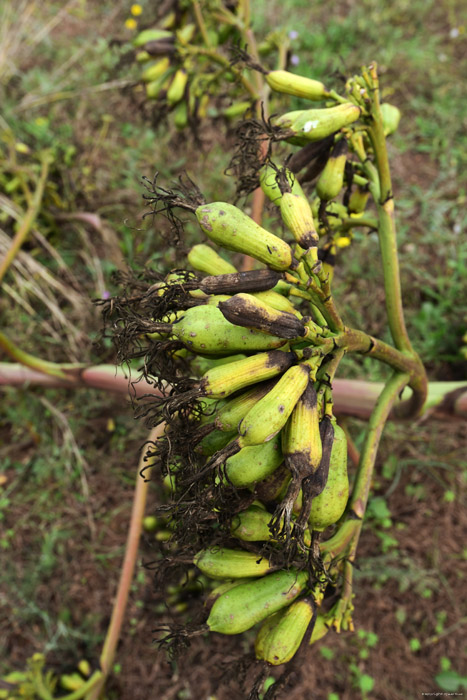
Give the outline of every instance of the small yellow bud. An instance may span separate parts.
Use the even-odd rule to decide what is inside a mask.
[[[133,18],[128,18],[125,22],[125,27],[130,30],[135,30],[137,27],[137,21]]]
[[[130,13],[135,17],[141,15],[143,10],[141,5],[137,4],[133,4],[130,9]]]
[[[15,145],[15,150],[20,153],[26,154],[30,153],[30,150],[28,146],[24,143],[20,142],[16,142]]]

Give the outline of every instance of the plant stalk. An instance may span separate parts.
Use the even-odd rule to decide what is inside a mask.
[[[41,172],[33,198],[19,227],[13,239],[10,247],[4,259],[0,264],[0,284],[13,261],[29,233],[39,212],[48,175],[50,163],[52,162],[52,155],[48,152],[43,152],[41,160]]]
[[[90,694],[88,700],[98,700],[112,667],[119,638],[135,568],[148,490],[148,482],[143,479],[139,473],[146,464],[145,458],[147,453],[147,447],[141,453],[137,471],[136,482],[130,524],[127,539],[127,543],[116,596],[109,625],[100,658],[100,663],[103,675]],[[162,423],[151,430],[148,438],[148,442],[154,442],[161,436],[166,425]]]

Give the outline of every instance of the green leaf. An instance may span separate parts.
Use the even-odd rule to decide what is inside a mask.
[[[320,652],[324,659],[331,660],[334,658],[334,652],[331,648],[324,646],[320,648]]]
[[[457,691],[461,689],[467,689],[467,677],[461,677],[456,671],[452,670],[447,670],[442,672],[435,676],[435,680],[438,686],[443,690],[449,692],[453,692]]]
[[[366,674],[363,674],[359,679],[358,684],[359,682],[359,687],[362,693],[367,693],[372,691],[374,686],[374,679],[370,676]]]

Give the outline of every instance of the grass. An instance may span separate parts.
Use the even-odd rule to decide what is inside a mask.
[[[124,61],[126,47],[108,46],[110,37],[129,38],[122,25],[128,9],[123,3],[22,3],[17,10],[7,7],[0,35],[0,184],[6,189],[0,202],[0,227],[10,236],[15,226],[10,207],[22,211],[37,179],[38,157],[43,148],[52,150],[54,160],[51,178],[36,227],[23,250],[26,273],[15,267],[8,275],[0,310],[13,338],[25,349],[51,360],[112,361],[112,348],[92,343],[100,334],[100,317],[88,300],[116,290],[110,274],[125,261],[129,266],[147,264],[163,271],[177,264],[174,253],[160,243],[161,222],[143,219],[141,175],[152,177],[156,169],[165,183],[186,168],[209,200],[233,198],[234,180],[218,176],[227,167],[230,142],[218,124],[206,129],[204,150],[168,123],[154,129],[128,92],[115,86],[136,76],[135,68]],[[429,2],[398,0],[384,6],[375,0],[358,3],[293,1],[288,4],[253,0],[255,24],[264,35],[270,23],[300,32],[290,48],[299,58],[299,71],[311,77],[330,79],[334,87],[341,88],[340,74],[355,71],[361,64],[376,59],[380,65],[386,99],[401,107],[404,119],[390,146],[397,205],[403,286],[410,334],[434,378],[461,378],[466,369],[458,348],[467,327],[467,308],[463,291],[467,253],[461,242],[466,223],[466,182],[460,178],[466,161],[461,88],[467,65],[460,48],[464,35],[458,1]],[[2,388],[3,421],[0,454],[7,481],[0,490],[0,523],[7,525],[0,542],[7,563],[0,576],[0,586],[7,590],[19,628],[33,628],[35,647],[72,659],[84,648],[92,655],[99,649],[101,617],[107,616],[125,531],[137,447],[145,438],[144,426],[133,423],[130,409],[92,392],[15,391]],[[408,429],[390,425],[381,458],[382,474],[377,476],[369,530],[380,555],[365,561],[360,577],[382,587],[395,582],[402,594],[413,589],[421,598],[441,584],[434,563],[420,568],[411,555],[401,554],[390,539],[401,542],[407,533],[397,527],[391,500],[400,491],[411,508],[423,508],[435,487],[444,509],[453,505],[443,496],[452,491],[456,505],[464,487],[456,475],[458,453],[452,443],[450,456],[437,456],[444,428]],[[361,235],[341,256],[335,284],[337,301],[345,304],[347,322],[389,340],[385,325],[375,236]],[[347,376],[382,380],[388,371],[370,360],[349,358],[343,366]],[[102,597],[93,591],[83,613],[79,611],[81,591],[89,584],[85,566],[98,570],[93,584],[102,587]],[[76,211],[100,215],[101,228],[59,217]],[[369,691],[371,673],[357,675],[357,666],[346,673],[362,696]],[[58,619],[47,585],[61,579]],[[93,513],[86,511],[85,482],[91,490]],[[67,561],[69,541],[82,543],[72,547],[79,562]],[[22,561],[16,553],[25,539],[31,547]],[[186,244],[199,240],[195,226],[188,228]],[[350,662],[368,645],[360,639]],[[117,428],[108,430],[107,418],[113,418]],[[59,25],[51,25],[61,8]],[[351,424],[356,436],[362,425]]]

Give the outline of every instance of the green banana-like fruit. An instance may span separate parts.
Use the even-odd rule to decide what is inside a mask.
[[[258,577],[262,576],[271,571],[271,566],[269,562],[266,558],[262,558],[256,553],[243,550],[239,550],[223,547],[224,548],[217,547],[209,549],[204,549],[197,553],[193,559],[193,563],[199,568],[202,573],[210,578],[217,579],[232,579]]]
[[[259,645],[255,645],[256,658],[267,662],[272,665],[280,665],[289,662],[298,650],[313,616],[313,602],[310,597],[294,601],[274,623],[268,627],[266,633],[261,636]]]
[[[158,99],[162,92],[168,85],[168,80],[171,74],[172,70],[170,67],[166,72],[162,74],[159,78],[153,81],[146,83],[145,89],[148,99]]]
[[[345,433],[336,423],[334,429],[334,441],[333,441],[327,481],[323,491],[313,499],[310,514],[308,521],[310,529],[320,531],[337,522],[344,512],[348,500],[349,490],[349,484],[347,470],[347,441]]]
[[[243,541],[274,541],[274,537],[270,528],[273,516],[263,507],[252,504],[249,508],[237,514],[232,521],[231,530],[231,534],[235,537]],[[311,535],[309,530],[305,530],[304,545],[309,546],[311,542]]]
[[[383,103],[381,106],[381,110],[383,122],[384,134],[386,136],[390,135],[397,130],[401,117],[401,113],[399,109],[394,105],[387,103]]]
[[[286,180],[293,194],[306,198],[305,194],[295,175],[286,168],[282,168],[279,172],[277,167],[273,167],[270,163],[266,163],[259,171],[260,184],[261,188],[270,201],[279,206],[282,197],[282,193],[278,183],[278,175]]]
[[[238,452],[227,459],[225,463],[225,468],[226,480],[238,488],[249,487],[258,481],[266,478],[273,473],[283,461],[279,437],[277,436],[265,443],[248,447],[244,447]]]
[[[344,174],[347,156],[347,145],[345,139],[341,139],[335,146],[316,184],[316,190],[320,200],[329,201],[337,197],[343,188],[344,178]]]
[[[135,57],[137,62],[140,63],[144,63],[148,62],[151,58],[151,56],[147,51],[143,50],[139,51],[138,51]]]
[[[174,124],[177,130],[181,131],[187,126],[188,122],[188,105],[186,100],[181,100],[176,107],[173,114],[173,118]]]
[[[364,213],[369,196],[369,190],[359,185],[358,184],[351,194],[349,200],[348,205],[348,209],[351,216],[358,216]]]
[[[242,447],[261,444],[275,437],[284,426],[308,383],[310,370],[306,365],[300,364],[288,369],[269,392],[255,404],[241,421],[238,428],[239,432],[238,444]]]
[[[196,24],[192,23],[187,23],[175,32],[176,34],[177,40],[181,43],[185,45],[189,44],[196,32],[196,28],[197,28]]]
[[[286,138],[288,141],[302,145],[302,143],[321,140],[327,137],[358,120],[361,113],[361,108],[349,102],[330,108],[292,111],[277,118],[273,121],[274,125],[291,131],[291,136]]]
[[[224,432],[219,430],[213,430],[199,442],[195,449],[197,453],[207,456],[211,456],[220,450],[221,450],[236,436],[237,432],[236,430],[228,432]]]
[[[133,40],[133,46],[137,48],[144,46],[147,42],[151,41],[155,41],[164,40],[171,41],[173,38],[173,33],[168,30],[156,28],[142,30]]]
[[[285,311],[278,311],[254,295],[245,293],[238,293],[226,300],[219,303],[219,309],[229,322],[244,328],[248,328],[282,338],[293,339],[304,337],[307,332],[305,325],[295,315]]]
[[[256,659],[264,659],[263,655],[265,650],[265,644],[267,641],[269,635],[276,627],[288,608],[284,608],[269,616],[264,620],[259,629],[256,636],[254,646]]]
[[[169,105],[172,106],[178,103],[183,97],[186,85],[188,80],[188,76],[187,71],[183,68],[178,68],[175,73],[168,89],[166,98]]]
[[[231,399],[220,408],[215,417],[214,421],[216,428],[222,431],[228,431],[237,430],[238,424],[253,406],[272,388],[274,380],[268,382],[264,382],[256,385],[247,391]]]
[[[331,201],[326,206],[326,214],[332,229],[344,219],[348,219],[349,213],[348,208],[339,202]],[[315,220],[318,218],[318,214],[321,203],[321,199],[317,198],[312,202],[312,212]]]
[[[268,505],[274,505],[281,499],[290,480],[290,473],[284,462],[275,472],[265,479],[258,481],[255,485],[254,492],[257,499],[261,502]]]
[[[271,519],[271,514],[267,511],[260,507],[252,505],[245,510],[235,515],[232,521],[230,532],[235,537],[243,541],[268,541],[272,539],[271,532],[269,526]]]
[[[317,473],[322,460],[322,445],[320,433],[319,414],[316,391],[310,380],[296,404],[285,428],[282,432],[282,448],[285,460],[285,464],[292,476],[285,495],[276,510],[272,524],[274,534],[284,533],[288,536],[290,532],[292,515],[302,484],[305,479],[311,484],[312,476]],[[305,529],[303,524],[300,529]]]
[[[247,110],[251,109],[252,103],[245,101],[241,101],[239,102],[235,102],[229,106],[222,110],[222,116],[228,119],[234,119],[243,116]]]
[[[226,301],[231,298],[231,296],[227,294],[220,294],[216,295],[211,295],[207,298],[206,303],[208,305],[218,306],[220,302],[225,301]]]
[[[228,274],[237,272],[236,268],[230,263],[223,258],[215,251],[211,247],[204,244],[196,244],[189,252],[187,257],[190,264],[194,269],[202,272],[208,275],[217,275]]]
[[[142,72],[141,77],[142,81],[149,83],[157,80],[166,73],[170,66],[170,59],[167,57],[163,57],[153,64],[149,66]]]
[[[251,581],[251,578],[241,578],[237,579],[228,580],[224,581],[211,590],[206,599],[203,605],[207,608],[210,609],[216,600],[224,593],[244,583]]]
[[[277,311],[283,311],[292,313],[301,319],[302,315],[296,309],[292,302],[285,296],[284,296],[273,289],[260,292],[255,292],[254,295],[259,300],[264,302]]]
[[[329,621],[325,615],[321,613],[318,613],[309,642],[310,645],[317,642],[325,636],[328,632],[330,628]]]
[[[256,354],[241,360],[208,370],[203,376],[199,383],[199,389],[202,395],[214,398],[224,398],[244,388],[271,378],[283,373],[292,365],[296,358],[295,353],[273,350]]]
[[[79,671],[83,676],[87,677],[91,675],[92,669],[90,664],[88,660],[86,659],[81,659],[77,665],[77,667]]]
[[[280,201],[280,210],[283,222],[290,231],[301,248],[306,250],[311,247],[317,246],[319,239],[315,226],[311,209],[307,199],[292,192],[285,192]]]
[[[295,405],[283,435],[282,446],[287,465],[293,474],[298,476],[300,484],[304,477],[313,474],[318,468],[321,462],[322,452],[319,423],[319,411],[316,390],[310,380],[304,391]]]
[[[161,28],[166,29],[172,29],[175,27],[177,20],[177,15],[175,11],[170,11],[165,16],[158,20],[158,24]]]
[[[303,571],[299,572],[292,569],[271,573],[257,580],[243,584],[221,595],[214,604],[207,621],[207,626],[211,631],[229,635],[242,633],[276,612],[287,606],[297,598],[306,586],[308,579],[308,573]]]
[[[260,226],[252,219],[235,206],[225,202],[215,202],[200,206],[194,211],[201,228],[208,237],[219,245],[227,249],[247,254],[264,263],[275,270],[284,270],[290,267],[293,261],[292,250],[288,244]]]
[[[190,366],[194,374],[198,376],[202,375],[214,367],[226,364],[246,358],[246,355],[239,353],[239,354],[217,357],[208,356],[204,357],[200,355],[195,355],[191,361]]]
[[[60,684],[62,688],[69,691],[73,691],[77,690],[83,686],[86,680],[78,673],[76,672],[71,674],[64,674],[60,676]]]
[[[275,70],[265,74],[265,79],[267,83],[274,91],[311,100],[321,100],[327,97],[329,94],[322,82],[292,73],[285,70]]]
[[[214,305],[204,304],[187,309],[180,320],[173,324],[155,324],[157,331],[170,333],[192,351],[208,355],[231,354],[235,352],[265,350],[281,347],[285,343],[285,339],[277,336],[269,335],[253,329],[246,329],[229,322],[219,308]]]

